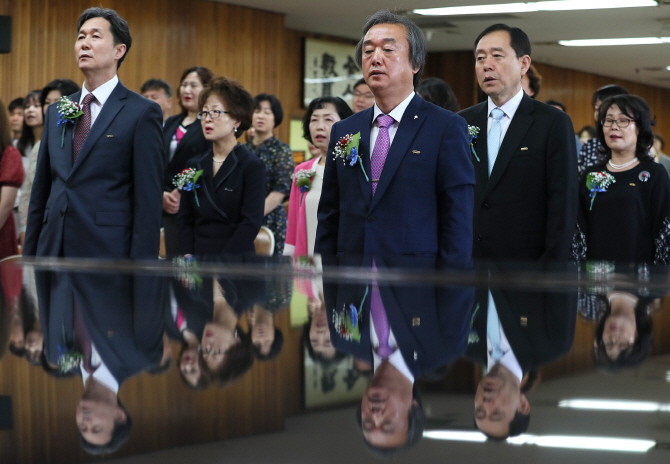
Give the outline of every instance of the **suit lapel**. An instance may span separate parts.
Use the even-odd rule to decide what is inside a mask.
[[[218,190],[223,182],[227,179],[234,170],[239,163],[239,160],[236,154],[235,148],[233,149],[222,165],[214,178],[214,189]],[[235,147],[239,146],[239,144]]]
[[[474,120],[475,126],[479,128],[479,134],[473,141],[473,147],[479,159],[479,162],[472,154],[472,159],[476,174],[476,179],[480,180],[477,184],[484,187],[488,182],[488,156],[487,145],[488,105],[486,101],[476,108],[476,112]]]
[[[214,185],[214,179],[212,161],[213,157],[213,153],[210,149],[206,156],[199,158],[196,164],[197,170],[202,170],[203,172],[199,180],[202,187],[200,190],[204,192],[207,198],[214,209],[225,218],[228,219],[228,217],[224,211],[220,209],[216,202],[216,189]],[[194,188],[194,194],[195,192],[195,186]]]
[[[90,153],[97,140],[102,136],[117,114],[125,105],[125,100],[128,90],[119,82],[112,92],[102,108],[95,121],[91,127],[77,159],[72,168],[72,174],[79,167]]]
[[[372,147],[370,147],[370,136],[372,124],[372,119],[374,112],[372,108],[363,111],[363,123],[360,132],[361,135],[359,143],[359,156],[361,157],[365,171],[369,178],[371,174],[371,157]],[[365,203],[369,207],[372,200],[371,183],[366,180],[365,176],[362,172],[358,172],[358,177]],[[360,171],[360,166],[354,167],[359,171]],[[348,164],[346,167],[349,168]]]
[[[172,139],[177,129],[182,122],[185,118],[185,115],[180,115],[182,116],[170,121],[170,124],[165,126],[163,129],[163,134],[164,146],[167,151],[167,157],[169,157],[169,150]],[[179,146],[177,144],[177,149]]]
[[[532,99],[525,94],[511,122],[505,135],[488,182],[485,194],[488,194],[501,178],[504,172],[531,125],[533,121],[532,114],[534,110]]]
[[[72,164],[73,152],[73,132],[76,126],[76,119],[74,124],[70,123],[65,123],[65,133],[63,137],[62,126],[56,133],[58,136],[59,142],[58,146],[61,146],[60,142],[62,139],[62,151],[65,155],[63,157],[69,173],[72,169],[73,163]],[[81,91],[80,91],[68,97],[73,101],[79,103],[81,96]],[[57,109],[56,114],[57,116]]]
[[[425,118],[425,113],[422,111],[425,107],[426,103],[416,94],[406,108],[395,135],[385,162],[379,181],[370,209],[374,208],[384,194],[397,170],[400,165]]]

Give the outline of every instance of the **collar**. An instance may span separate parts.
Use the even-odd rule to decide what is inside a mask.
[[[524,95],[523,89],[520,89],[519,92],[499,108],[504,112],[506,116],[512,119],[519,106]],[[487,98],[488,104],[487,119],[490,115],[492,110],[497,107],[490,97]]]
[[[392,365],[399,371],[403,374],[403,376],[412,382],[413,385],[414,381],[414,377],[412,373],[406,363],[399,348],[396,348],[388,359],[388,362]],[[373,349],[372,352],[373,356],[374,370],[373,372],[377,372],[376,371],[383,361],[383,360]]]
[[[118,394],[119,384],[114,377],[107,367],[104,362],[100,364],[92,374],[89,374],[84,367],[82,362],[80,366],[80,370],[82,375],[83,384],[86,385],[87,379],[91,376],[97,381],[112,391],[116,394]]]
[[[92,93],[100,106],[104,106],[105,103],[119,82],[118,76],[116,74],[114,77],[91,92],[86,89],[85,84],[82,84],[82,90],[79,103],[83,102],[85,96]]]
[[[405,111],[407,107],[415,95],[415,91],[413,91],[387,115],[390,116],[394,119],[396,123],[400,122]],[[379,115],[383,113],[375,103],[373,107],[373,117],[372,122],[374,126],[376,120]]]

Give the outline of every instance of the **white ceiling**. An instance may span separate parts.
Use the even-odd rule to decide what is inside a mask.
[[[521,13],[508,15],[435,17],[417,16],[411,17],[427,32],[429,51],[470,50],[477,35],[489,25],[500,22],[522,28],[529,36],[532,43],[532,57],[535,61],[607,76],[611,76],[660,87],[670,88],[670,72],[664,69],[670,65],[670,44],[602,47],[566,47],[557,45],[557,40],[662,36],[670,38],[670,0],[658,0],[663,6],[636,8],[558,12]],[[422,8],[520,2],[525,0],[248,0],[214,0],[247,7],[286,14],[286,28],[324,34],[358,40],[367,17],[379,9],[389,9],[393,11],[406,11],[416,8]]]

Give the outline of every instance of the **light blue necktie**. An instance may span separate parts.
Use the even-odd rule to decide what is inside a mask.
[[[498,154],[501,142],[501,120],[506,114],[499,108],[495,108],[490,112],[493,119],[490,129],[487,136],[488,167],[489,178]]]
[[[487,336],[491,344],[491,358],[496,362],[500,360],[505,355],[501,348],[500,324],[495,305],[490,291],[489,290],[488,299],[487,324]]]

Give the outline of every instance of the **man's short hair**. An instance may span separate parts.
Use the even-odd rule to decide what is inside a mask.
[[[87,21],[94,18],[100,17],[106,20],[110,23],[110,30],[114,39],[114,45],[125,44],[126,46],[126,50],[124,54],[117,63],[117,70],[131,48],[132,39],[127,22],[117,14],[116,10],[97,7],[93,7],[84,11],[79,18],[77,29],[77,33],[81,29],[82,25]]]
[[[421,398],[418,388],[414,383],[412,390],[412,399],[416,400],[417,404],[412,404],[408,414],[408,426],[405,445],[396,448],[378,447],[373,445],[367,441],[363,435],[366,447],[370,453],[378,457],[388,457],[398,452],[412,447],[418,443],[422,438],[425,427],[425,415],[423,409]],[[356,418],[357,424],[361,432],[363,432],[362,425],[362,407],[360,403],[356,412]]]
[[[510,421],[509,426],[508,434],[504,436],[496,436],[490,435],[482,431],[482,432],[489,440],[494,441],[504,441],[508,438],[517,436],[527,432],[530,421],[530,414],[523,414],[517,410],[512,420]],[[481,431],[478,426],[476,421],[476,419],[474,423],[476,429]]]
[[[406,36],[409,46],[409,59],[413,68],[418,68],[418,72],[414,74],[413,81],[415,89],[420,82],[426,59],[426,51],[425,40],[423,32],[417,25],[407,18],[393,13],[387,10],[380,10],[368,18],[363,30],[363,36],[357,45],[355,52],[355,58],[358,65],[362,68],[362,52],[365,36],[372,27],[383,24],[400,24],[404,26],[406,30]]]
[[[17,108],[23,109],[24,99],[25,98],[20,97],[11,101],[8,106],[8,112],[11,113]]]
[[[601,87],[595,91],[592,97],[592,107],[595,109],[596,102],[601,101],[602,102],[608,98],[613,97],[619,95],[628,95],[629,91],[625,88],[618,85],[611,84]]]
[[[128,441],[132,427],[132,418],[117,397],[118,406],[126,413],[126,423],[115,422],[110,441],[103,445],[94,445],[85,440],[81,432],[79,433],[80,439],[80,445],[84,451],[92,455],[100,455],[113,454],[124,444]]]
[[[170,84],[164,80],[156,78],[153,78],[148,80],[142,85],[140,93],[143,94],[148,91],[153,90],[163,90],[167,99],[172,97],[172,88]]]
[[[545,103],[552,106],[556,106],[560,108],[563,112],[566,112],[566,108],[564,104],[556,100],[550,99],[551,100],[547,100]]]
[[[500,23],[499,24],[495,24],[488,27],[478,36],[474,43],[474,50],[476,54],[478,44],[483,37],[494,32],[500,31],[504,31],[508,33],[510,37],[510,44],[516,54],[517,58],[521,58],[525,55],[531,56],[531,45],[527,34],[519,28]]]
[[[364,78],[360,78],[354,85],[353,88],[354,92],[358,86],[363,85],[367,85],[367,84]]]

